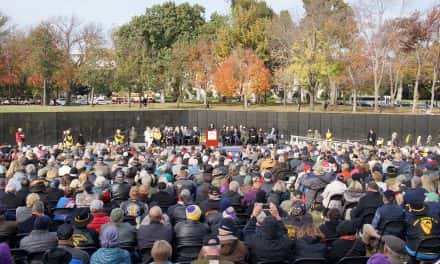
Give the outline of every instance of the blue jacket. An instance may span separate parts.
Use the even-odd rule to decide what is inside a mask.
[[[93,254],[90,260],[90,264],[108,264],[112,263],[123,264],[131,264],[131,260],[129,252],[125,250],[118,248],[100,248]]]
[[[372,226],[377,229],[377,230],[382,231],[384,227],[386,222],[392,220],[405,220],[405,213],[403,209],[403,208],[396,204],[384,204],[376,210],[376,212],[372,222]],[[387,234],[391,234],[395,235],[399,234],[402,230],[393,230],[389,228],[388,227]]]

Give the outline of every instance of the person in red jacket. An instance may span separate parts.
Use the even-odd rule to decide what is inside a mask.
[[[91,214],[92,212],[93,219],[87,226],[87,228],[95,229],[98,234],[99,234],[102,225],[103,225],[111,221],[110,217],[103,212],[103,202],[99,200],[95,200],[91,202],[90,208]]]
[[[20,149],[22,148],[25,141],[25,135],[22,129],[23,128],[18,128],[15,134],[15,137],[18,148]]]

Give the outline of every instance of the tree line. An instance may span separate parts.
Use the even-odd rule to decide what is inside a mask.
[[[304,14],[300,19],[293,19],[288,11],[274,12],[265,1],[249,0],[230,1],[230,15],[213,14],[207,20],[204,7],[187,3],[179,4],[168,2],[147,8],[144,14],[134,17],[127,23],[113,30],[109,39],[98,24],[83,22],[75,16],[48,19],[27,32],[16,30],[9,25],[7,15],[0,15],[0,96],[41,96],[43,104],[60,93],[73,94],[100,94],[115,91],[146,93],[160,93],[162,98],[167,96],[180,103],[185,96],[195,91],[206,105],[209,94],[217,93],[222,98],[236,98],[247,106],[249,100],[264,103],[268,97],[275,97],[284,103],[296,100],[299,106],[306,101],[313,108],[317,101],[336,105],[341,98],[350,98],[355,112],[357,96],[370,94],[375,96],[375,110],[379,110],[381,96],[390,95],[392,105],[404,98],[413,98],[413,112],[420,98],[429,98],[433,107],[439,83],[438,79],[440,55],[440,5],[406,14],[404,2],[380,0],[358,1],[349,5],[343,0],[303,0]],[[391,17],[386,14],[391,5],[395,10],[398,5],[402,11],[400,15]]]

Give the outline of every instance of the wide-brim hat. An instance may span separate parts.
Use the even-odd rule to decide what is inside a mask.
[[[73,223],[75,227],[81,228],[85,227],[93,220],[93,216],[91,214],[89,210],[89,208],[80,208],[82,209],[77,209],[74,215],[73,219]]]
[[[30,192],[35,193],[44,192],[46,189],[46,185],[44,181],[42,180],[34,180],[31,184],[30,188]]]

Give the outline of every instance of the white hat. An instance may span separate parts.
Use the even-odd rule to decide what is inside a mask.
[[[71,168],[68,166],[65,165],[63,166],[59,169],[59,175],[62,176],[67,175],[65,174],[70,174],[70,172]]]
[[[95,179],[94,184],[97,187],[104,187],[105,184],[107,180],[103,176],[99,176]]]
[[[70,188],[75,189],[77,189],[81,187],[81,184],[79,180],[78,179],[74,179],[74,181],[73,179],[70,185]]]
[[[90,205],[90,210],[98,211],[102,210],[103,206],[103,202],[100,200],[93,200]]]

